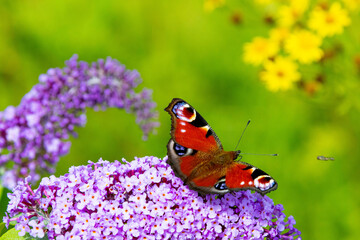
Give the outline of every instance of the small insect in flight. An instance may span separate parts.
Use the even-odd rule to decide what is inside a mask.
[[[334,161],[335,160],[334,157],[327,157],[323,156],[319,156],[318,155],[317,160],[328,161]]]

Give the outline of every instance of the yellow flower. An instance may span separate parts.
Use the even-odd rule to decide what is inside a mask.
[[[320,47],[322,43],[322,38],[314,34],[307,30],[300,30],[293,33],[286,39],[285,44],[285,50],[289,53],[292,58],[297,60],[301,63],[306,64],[310,63],[314,61],[318,61],[323,56],[323,52]]]
[[[281,6],[278,11],[278,24],[281,26],[286,27],[290,27],[300,20],[304,13],[307,9],[309,4],[309,0],[291,0],[289,6],[285,5]]]
[[[225,4],[225,0],[205,0],[204,5],[204,10],[207,12],[211,12],[217,8],[218,8],[224,5]]]
[[[274,41],[261,37],[257,37],[253,39],[253,41],[244,45],[244,61],[251,64],[255,65],[259,65],[269,58],[274,56],[278,52],[279,48],[278,44]]]
[[[287,37],[288,37],[290,33],[288,28],[282,27],[276,27],[278,28],[273,28],[270,32],[270,39],[280,44],[284,42]]]
[[[331,36],[342,33],[344,27],[349,25],[351,21],[346,10],[342,8],[338,2],[334,2],[329,9],[325,9],[320,7],[321,6],[317,7],[311,12],[310,17],[308,24],[310,28],[314,30],[321,36]]]
[[[264,70],[260,74],[260,79],[266,83],[268,89],[272,91],[287,90],[293,87],[294,82],[298,81],[300,79],[300,75],[297,69],[297,65],[289,58],[278,56],[272,61],[269,60],[264,63]]]

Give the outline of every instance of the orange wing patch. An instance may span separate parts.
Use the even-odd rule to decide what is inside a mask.
[[[233,163],[227,170],[226,177],[226,184],[228,188],[239,188],[254,187],[254,181],[251,175],[253,171],[253,168],[247,169],[250,166],[243,164],[237,163]],[[246,169],[248,170],[243,170]]]
[[[218,176],[214,175],[210,175],[212,176],[209,176],[205,178],[196,178],[192,180],[196,185],[196,186],[205,187],[212,187],[216,184],[218,180]]]

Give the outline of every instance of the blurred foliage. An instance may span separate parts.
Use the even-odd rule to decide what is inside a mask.
[[[90,61],[109,56],[117,59],[131,69],[138,69],[143,79],[143,87],[151,88],[160,113],[160,125],[157,135],[150,136],[147,142],[141,140],[142,133],[134,121],[135,117],[113,109],[102,112],[88,111],[88,122],[85,128],[78,129],[79,137],[72,140],[72,146],[69,154],[60,160],[56,175],[65,174],[70,166],[86,164],[88,160],[95,161],[100,158],[111,160],[124,158],[130,160],[137,156],[152,155],[162,157],[166,155],[166,145],[169,139],[170,117],[162,109],[175,97],[183,98],[195,107],[207,120],[214,129],[227,150],[233,149],[248,119],[252,122],[240,144],[241,151],[253,153],[279,153],[278,157],[245,155],[243,159],[271,174],[278,181],[279,189],[269,195],[277,203],[283,203],[286,215],[294,215],[299,230],[303,232],[303,239],[357,239],[360,214],[359,166],[360,118],[359,112],[360,102],[360,36],[358,30],[360,16],[357,10],[350,12],[351,24],[331,40],[342,50],[329,63],[321,66],[327,77],[312,94],[300,87],[283,92],[269,92],[258,76],[260,68],[247,65],[243,60],[243,46],[257,36],[266,36],[273,26],[273,20],[266,8],[251,1],[227,1],[211,12],[204,11],[204,1],[87,1],[3,0],[0,4],[0,110],[5,109],[9,105],[18,105],[21,99],[38,81],[38,76],[52,67],[60,67],[76,52],[81,60]],[[318,155],[334,157],[336,161],[320,161],[316,159]],[[311,65],[303,70],[311,76],[313,69]],[[309,1],[313,6],[318,1]]]

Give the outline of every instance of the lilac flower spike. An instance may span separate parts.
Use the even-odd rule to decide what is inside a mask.
[[[96,110],[112,107],[124,109],[128,112],[136,115],[136,122],[141,128],[144,134],[144,139],[159,124],[153,120],[158,116],[154,110],[155,104],[151,99],[151,91],[145,89],[137,94],[134,89],[142,82],[139,73],[135,70],[128,70],[116,60],[109,57],[105,60],[101,59],[90,64],[78,60],[78,56],[74,55],[70,60],[66,61],[66,67],[49,69],[46,74],[40,75],[38,84],[33,87],[30,92],[25,95],[18,107],[8,106],[0,115],[0,172],[4,173],[1,179],[3,186],[12,189],[18,180],[30,175],[33,183],[38,181],[42,173],[53,173],[60,156],[67,154],[70,148],[69,135],[76,136],[75,127],[86,125],[86,108],[90,107]]]
[[[165,163],[166,157],[162,160],[155,157],[145,157],[136,159],[126,164],[116,161],[112,163],[100,159],[96,164],[89,161],[89,165],[70,168],[69,173],[63,176],[43,178],[38,189],[32,191],[27,181],[19,183],[11,195],[9,194],[10,202],[7,209],[8,215],[3,219],[7,224],[11,221],[17,221],[16,229],[20,230],[19,234],[23,236],[26,232],[33,236],[42,236],[45,232],[50,239],[226,239],[300,239],[300,232],[294,227],[295,221],[291,215],[286,222],[282,205],[275,205],[269,197],[248,191],[225,194],[222,198],[215,195],[199,196],[197,192],[190,190],[179,178],[175,177],[171,168]]]

